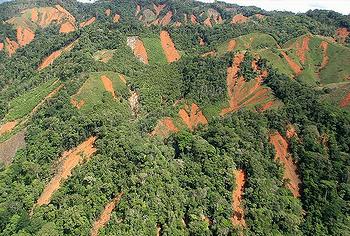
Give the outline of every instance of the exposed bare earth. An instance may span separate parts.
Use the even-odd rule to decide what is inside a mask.
[[[94,222],[93,227],[91,231],[91,236],[97,236],[99,232],[100,229],[102,228],[110,221],[111,215],[116,206],[118,205],[123,195],[123,192],[122,192],[110,202],[106,205],[98,220]]]
[[[177,127],[174,125],[173,121],[170,117],[166,117],[159,121],[154,130],[151,134],[151,136],[160,135],[158,136],[164,137],[168,137],[171,133],[175,133],[179,131]]]
[[[52,53],[42,61],[38,68],[38,70],[41,70],[47,67],[53,63],[58,57],[60,57],[63,52],[67,52],[71,50],[74,46],[74,44],[78,41],[76,40],[65,47]]]
[[[5,47],[7,51],[9,56],[11,57],[16,51],[19,47],[19,44],[15,41],[12,40],[8,38],[6,38]]]
[[[116,23],[118,23],[120,20],[121,16],[119,14],[115,14],[113,18],[113,22]]]
[[[142,62],[145,64],[149,64],[147,52],[142,41],[136,36],[132,36],[134,37],[128,37],[127,40],[127,44],[132,50],[136,58],[137,58]]]
[[[17,150],[21,149],[25,147],[25,130],[24,130],[20,132],[11,137],[10,139],[2,143],[0,143],[0,162],[6,166],[12,163],[14,157],[17,151]]]
[[[16,126],[18,122],[16,121],[10,121],[12,122],[8,122],[0,126],[0,136],[7,133],[12,131],[15,126]]]
[[[341,108],[346,107],[350,104],[350,91],[340,102],[340,107],[343,107]]]
[[[69,33],[75,31],[75,25],[71,22],[65,22],[67,23],[63,23],[60,28],[59,32],[62,33]]]
[[[64,153],[63,154],[59,161],[59,167],[55,175],[48,184],[45,188],[43,192],[37,201],[36,206],[40,206],[50,204],[51,198],[55,191],[57,191],[62,183],[70,176],[72,171],[76,166],[84,161],[89,159],[97,150],[93,146],[96,140],[96,137],[91,137],[77,147],[71,150]]]
[[[280,51],[282,55],[283,55],[285,59],[296,75],[297,75],[301,74],[302,70],[302,68],[294,61],[285,53],[287,52],[281,51]]]
[[[244,171],[240,169],[239,169],[235,171],[234,170],[235,184],[235,188],[233,192],[232,193],[232,206],[233,214],[231,220],[232,223],[234,227],[245,227],[246,223],[244,217],[244,210],[241,205],[243,192],[244,192],[244,187],[246,180],[246,175]]]
[[[234,24],[239,24],[247,22],[248,19],[249,18],[241,14],[236,14],[238,15],[235,15],[232,19],[231,23]]]
[[[236,45],[236,40],[233,39],[229,41],[228,44],[227,48],[227,52],[231,52],[235,49]]]
[[[93,17],[91,18],[86,21],[80,23],[80,27],[82,28],[90,25],[95,22],[96,18],[97,17]]]
[[[0,50],[1,52],[4,48],[4,43],[0,43]]]
[[[102,77],[101,75],[101,80],[103,84],[106,91],[112,94],[113,98],[116,99],[116,95],[114,90],[112,81],[106,76],[104,74]]]
[[[128,100],[130,106],[133,114],[135,117],[138,113],[139,109],[139,96],[137,92],[133,91],[131,91],[131,95]]]
[[[20,46],[24,46],[30,43],[35,37],[35,33],[30,30],[31,29],[19,27],[17,29],[17,40]]]
[[[200,109],[197,104],[193,103],[192,104],[190,108],[187,104],[184,109],[180,109],[179,114],[183,121],[191,131],[195,129],[198,125],[206,125],[208,122],[206,118]]]
[[[309,47],[310,37],[311,36],[307,35],[303,37],[302,42],[297,42],[296,44],[297,54],[300,59],[301,63],[304,64],[305,64],[306,58],[306,52],[310,51],[309,50]]]
[[[300,190],[299,185],[301,182],[297,173],[297,167],[288,151],[288,145],[287,141],[283,138],[279,132],[277,132],[271,135],[270,136],[270,141],[273,145],[275,149],[276,152],[275,159],[276,160],[280,161],[284,166],[284,178],[289,180],[290,181],[287,186],[291,191],[293,193],[294,197],[300,197]]]
[[[160,20],[159,24],[163,26],[164,26],[168,25],[171,21],[173,14],[173,12],[172,11],[168,11],[166,15]]]
[[[346,28],[340,28],[336,30],[336,35],[338,39],[338,42],[343,43],[345,43],[346,39],[350,34],[350,31]]]
[[[180,59],[180,55],[176,49],[174,44],[168,32],[166,31],[161,31],[160,36],[162,47],[163,49],[168,62],[171,63],[179,60]]]
[[[324,69],[327,65],[329,61],[328,52],[328,44],[329,46],[328,42],[324,41],[322,41],[320,45],[320,49],[321,47],[323,52],[323,57],[321,65],[319,70],[320,70]]]

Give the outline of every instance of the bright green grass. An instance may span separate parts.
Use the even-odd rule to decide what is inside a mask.
[[[146,49],[148,55],[149,63],[152,64],[168,64],[162,47],[160,38],[153,37],[151,38],[142,38],[142,40]]]
[[[267,60],[269,65],[274,68],[278,70],[279,72],[291,77],[293,76],[293,71],[283,58],[279,56],[279,52],[275,49],[263,49],[256,52],[263,58]]]
[[[54,80],[51,80],[44,83],[31,91],[24,94],[12,100],[9,105],[10,108],[9,111],[4,118],[6,122],[8,121],[12,121],[23,117],[27,115],[52,91],[60,85],[60,83],[54,83]]]
[[[120,104],[120,100],[126,100],[128,96],[128,91],[127,87],[120,79],[118,74],[114,72],[97,72],[95,73],[91,73],[89,77],[80,89],[78,94],[73,96],[78,102],[84,99],[85,103],[81,109],[82,112],[93,112],[105,103],[112,101],[111,104],[116,105]],[[100,78],[104,75],[106,76],[112,81],[114,90],[118,99],[116,101],[113,97],[112,94],[106,91],[102,82]]]
[[[340,82],[342,83],[330,84],[324,87],[326,87],[330,89],[330,93],[323,96],[322,99],[323,100],[330,102],[331,104],[335,106],[339,106],[340,101],[350,92],[350,82]],[[346,107],[343,108],[345,109],[349,111],[350,111],[350,105]]]

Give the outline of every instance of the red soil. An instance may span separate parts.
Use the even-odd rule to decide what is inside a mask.
[[[205,42],[200,36],[199,38],[199,42],[200,46],[205,46]]]
[[[28,44],[32,41],[33,41],[34,37],[35,37],[35,33],[31,31],[32,30],[26,28],[18,27],[17,30],[17,40],[20,46],[24,46]]]
[[[299,57],[302,64],[305,64],[306,58],[305,52],[309,51],[309,46],[310,36],[306,35],[308,36],[304,36],[302,41],[301,43],[299,42],[296,43],[296,48],[298,57]]]
[[[322,47],[323,55],[323,59],[319,70],[320,70],[324,69],[327,65],[329,61],[328,52],[327,52],[329,44],[327,43],[329,42],[323,41],[322,41],[320,45],[321,49]]]
[[[87,26],[90,25],[95,22],[96,18],[97,17],[93,17],[88,20],[81,23],[80,24],[81,29],[82,28]]]
[[[60,28],[59,32],[62,33],[69,33],[75,31],[75,25],[72,23],[68,21],[64,23],[63,23]]]
[[[212,26],[212,24],[210,18],[209,17],[204,21],[204,25],[211,28]]]
[[[1,52],[4,48],[4,43],[0,43],[0,50]]]
[[[206,53],[205,53],[200,56],[203,57],[207,57],[212,56],[216,56],[216,52],[215,51],[211,51]]]
[[[50,204],[51,198],[55,191],[57,191],[62,183],[70,176],[72,171],[76,166],[84,161],[88,160],[97,150],[97,149],[93,147],[97,137],[91,137],[77,147],[69,151],[63,153],[63,154],[59,161],[59,167],[55,175],[48,184],[37,201],[36,206],[40,206]]]
[[[143,42],[136,36],[132,36],[134,37],[128,37],[127,40],[127,44],[132,50],[136,58],[137,58],[142,62],[145,64],[149,64],[147,52],[145,47],[144,46]]]
[[[105,11],[105,15],[108,16],[110,16],[111,12],[111,9],[106,9]]]
[[[171,21],[173,14],[173,12],[172,11],[168,11],[167,13],[160,22],[159,24],[163,26],[168,25]]]
[[[57,23],[61,23],[64,21],[68,20],[72,22],[76,22],[74,18],[69,12],[59,5],[55,5],[55,7],[46,7],[40,8],[38,9],[40,14],[37,15],[40,17],[36,17],[36,13],[32,11],[32,21],[36,20],[35,23],[38,23],[40,27],[44,28],[45,27],[46,27],[52,23],[57,22]],[[34,17],[33,14],[33,12],[34,13]]]
[[[262,87],[262,83],[264,78],[268,75],[267,71],[261,71],[256,68],[260,74],[253,81],[249,82],[246,81],[243,76],[238,78],[238,73],[240,65],[243,61],[244,57],[244,53],[238,53],[234,58],[233,65],[227,69],[227,85],[229,100],[229,107],[222,110],[220,114],[222,116],[235,111],[239,110],[239,109],[250,105],[254,105],[263,101],[269,98],[270,90]],[[248,83],[253,83],[252,86],[248,86],[247,87]]]
[[[100,229],[102,228],[110,221],[111,215],[116,206],[118,205],[124,193],[123,192],[119,194],[119,195],[106,205],[98,220],[94,222],[93,227],[91,231],[91,236],[97,236],[99,232]]]
[[[336,30],[336,34],[338,38],[338,41],[341,43],[345,43],[347,37],[349,36],[350,32],[347,28],[340,28]]]
[[[227,48],[227,52],[231,52],[235,49],[236,45],[236,40],[233,39],[229,41],[228,44]]]
[[[136,17],[141,11],[141,6],[139,5],[137,5],[135,15]]]
[[[154,4],[153,5],[154,9],[157,17],[158,15],[159,17],[160,12],[164,9],[166,5],[165,4],[161,4],[157,6]]]
[[[197,126],[201,124],[204,125],[208,124],[208,122],[206,118],[203,114],[199,107],[194,103],[193,102],[190,109],[190,107],[186,105],[184,109],[180,109],[179,114],[183,121],[192,132]]]
[[[271,108],[275,103],[276,102],[272,100],[270,101],[269,101],[262,106],[259,110],[259,112],[263,112]]]
[[[0,126],[0,136],[4,134],[12,131],[15,126],[16,126],[18,122],[16,121],[13,121],[6,123]]]
[[[251,66],[254,72],[257,72],[258,71],[258,67],[257,60],[254,59],[251,64]]]
[[[286,179],[290,180],[290,181],[287,186],[291,191],[293,193],[294,197],[300,197],[300,192],[299,185],[301,182],[297,173],[297,167],[295,163],[293,162],[292,158],[288,153],[288,144],[286,140],[281,136],[279,132],[277,132],[271,135],[270,136],[270,141],[273,145],[275,149],[276,153],[275,160],[279,160],[284,166],[284,179]]]
[[[166,31],[161,31],[160,36],[162,47],[163,49],[168,62],[171,63],[179,60],[181,56],[180,55],[176,49],[174,44],[168,32]]]
[[[176,133],[179,131],[177,127],[174,125],[173,121],[170,117],[166,117],[159,121],[158,122],[154,130],[151,134],[151,136],[153,136],[157,135],[166,138],[164,137],[168,137],[171,133]]]
[[[80,109],[84,106],[85,102],[84,100],[79,101],[79,102],[74,98],[73,97],[70,101],[72,105],[76,107],[78,109]]]
[[[249,18],[241,14],[236,14],[238,15],[235,15],[232,19],[231,23],[234,24],[239,24],[247,22],[248,19]]]
[[[10,40],[12,39],[6,38],[6,42],[5,46],[8,53],[10,57],[14,54],[19,47],[19,44],[15,41]]]
[[[192,25],[193,24],[197,24],[198,22],[197,21],[197,17],[196,16],[192,14],[190,18],[191,20]]]
[[[341,108],[348,106],[350,103],[350,91],[340,102],[340,107],[343,107]]]
[[[75,41],[63,48],[54,52],[44,59],[40,65],[39,64],[38,70],[41,70],[47,67],[53,63],[58,57],[60,57],[63,52],[67,52],[71,50],[74,46],[74,44],[78,41]]]
[[[282,55],[283,55],[285,59],[296,75],[300,75],[302,71],[302,68],[294,61],[283,51],[280,51]]]
[[[36,8],[33,8],[31,12],[31,18],[32,22],[37,22],[39,17],[38,16],[38,12]]]
[[[244,217],[244,208],[243,210],[241,206],[242,196],[244,191],[244,187],[246,180],[246,175],[244,171],[239,169],[234,172],[235,180],[235,185],[236,185],[235,189],[232,193],[232,206],[233,214],[231,220],[233,226],[236,227],[245,227],[246,223]]]
[[[121,16],[119,14],[115,14],[115,16],[113,18],[113,22],[118,23],[120,20]]]
[[[104,74],[102,77],[101,75],[101,80],[104,86],[106,91],[111,93],[114,99],[116,99],[116,95],[114,90],[112,81],[106,76]]]

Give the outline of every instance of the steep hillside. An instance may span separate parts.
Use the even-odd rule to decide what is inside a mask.
[[[327,235],[350,235],[349,225],[350,107],[350,51],[349,44],[350,18],[333,12],[314,10],[301,15],[285,12],[270,12],[254,7],[243,7],[222,2],[206,3],[189,0],[125,0],[97,1],[89,5],[75,1],[37,0],[31,1],[19,0],[0,4],[0,236],[17,235]]]

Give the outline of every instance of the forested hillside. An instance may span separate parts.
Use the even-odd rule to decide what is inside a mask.
[[[222,2],[206,3],[189,0],[110,0],[86,4],[71,0],[17,0],[0,4],[0,235],[38,236],[79,235],[308,235],[350,235],[350,17],[332,11],[316,10],[301,14],[286,12],[268,12],[255,7],[243,7]]]

